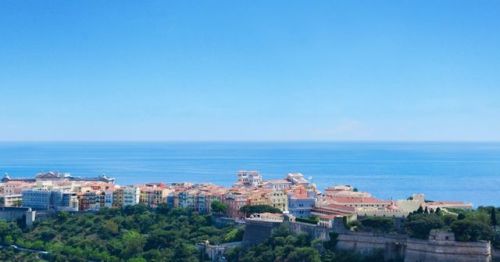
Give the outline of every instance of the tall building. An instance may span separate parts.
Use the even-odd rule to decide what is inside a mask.
[[[279,191],[273,191],[269,193],[268,192],[268,197],[270,200],[271,206],[272,206],[281,210],[282,211],[288,211],[288,197],[285,191],[277,190]]]
[[[112,207],[116,208],[120,208],[123,207],[124,203],[124,188],[120,187],[115,189],[112,194]]]
[[[104,207],[110,208],[113,207],[113,199],[114,191],[110,190],[106,190],[105,192],[104,190]]]
[[[140,201],[140,190],[138,187],[132,186],[128,186],[123,189],[123,206],[137,205]]]

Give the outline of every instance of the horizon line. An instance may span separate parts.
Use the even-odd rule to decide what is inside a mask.
[[[186,140],[182,139],[176,140],[115,140],[109,139],[111,140],[0,140],[0,143],[500,143],[500,140],[382,140],[362,140],[364,139],[356,140],[244,140],[246,139],[238,140]]]

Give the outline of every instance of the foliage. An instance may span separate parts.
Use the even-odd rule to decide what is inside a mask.
[[[10,223],[0,220],[0,242],[4,245],[15,244],[19,246],[31,249],[44,250],[49,252],[47,260],[54,261],[198,261],[199,255],[195,245],[206,240],[212,243],[221,243],[241,240],[243,232],[239,227],[229,226],[218,228],[213,226],[210,218],[184,209],[169,209],[163,206],[156,209],[151,209],[141,205],[117,209],[103,209],[96,213],[72,213],[60,212],[51,218],[35,223],[34,227],[24,232],[14,223]],[[6,257],[13,258],[19,257],[18,261],[36,261],[36,259],[28,259],[31,255],[25,252],[20,252],[5,248],[0,250],[0,260],[4,262]]]
[[[21,230],[16,223],[9,222],[3,221],[5,220],[0,220],[0,244],[5,245],[9,245],[14,244],[16,240],[20,238],[22,234]]]
[[[244,213],[248,216],[255,213],[281,213],[283,212],[279,209],[268,205],[246,205],[240,208],[240,212]]]
[[[229,207],[225,204],[219,201],[216,200],[211,203],[211,211],[218,214],[225,214],[228,208]]]
[[[498,224],[497,219],[496,210],[495,208],[491,208],[490,215],[491,225],[493,226],[497,226]]]
[[[428,239],[430,231],[433,229],[439,229],[444,227],[444,223],[440,216],[434,213],[432,214],[420,213],[410,214],[405,223],[405,228],[409,236],[412,237],[422,239]]]
[[[416,238],[427,239],[431,229],[436,229],[449,230],[453,232],[457,241],[469,241],[488,240],[493,241],[494,246],[500,245],[500,238],[496,238],[494,229],[497,222],[496,219],[497,208],[491,207],[480,207],[474,210],[449,209],[446,213],[439,209],[432,213],[427,213],[419,209],[419,210],[409,215],[405,223],[405,227],[409,235]]]
[[[200,215],[188,209],[170,208],[163,206],[153,209],[140,205],[117,209],[103,209],[96,213],[73,213],[61,212],[46,220],[38,222],[30,229],[22,229],[17,223],[0,220],[0,244],[8,247],[0,249],[0,261],[39,261],[39,254],[17,251],[7,246],[14,245],[31,249],[48,251],[49,255],[44,255],[43,259],[50,261],[197,261],[200,257],[195,244],[208,240],[212,244],[240,241],[243,236],[243,230],[238,226],[215,227],[209,216]],[[235,248],[228,250],[226,254],[227,261],[383,261],[383,254],[375,253],[365,256],[349,252],[336,251],[337,235],[332,233],[329,241],[312,240],[308,235],[292,233],[285,224],[275,230],[270,238],[263,243],[247,249]],[[404,224],[407,232],[411,237],[426,239],[431,229],[453,230],[458,241],[492,240],[495,247],[500,247],[500,233],[494,231],[498,209],[490,207],[481,207],[476,210],[465,211],[461,210],[452,213],[446,210],[426,213],[424,209],[409,215]],[[359,229],[384,232],[392,232],[394,224],[390,218],[366,217],[356,222]],[[248,206],[242,211],[251,212],[282,212],[269,206]]]
[[[309,217],[304,218],[296,217],[295,220],[296,222],[300,222],[312,224],[317,224],[319,221],[319,217],[315,216],[311,216]]]
[[[455,237],[457,241],[468,241],[489,240],[493,240],[494,233],[490,226],[480,221],[477,221],[466,219],[462,220],[458,220],[452,223],[451,226],[452,231],[455,233]]]
[[[244,233],[244,230],[240,228],[235,228],[227,232],[223,238],[224,243],[225,242],[229,242],[242,241]]]
[[[359,224],[360,222],[362,228],[366,230],[367,229],[370,231],[385,233],[392,232],[390,231],[395,231],[394,222],[392,218],[380,217],[365,217],[360,219],[359,220]]]
[[[360,221],[358,220],[354,220],[348,223],[346,219],[344,219],[344,225],[349,229],[353,231],[358,231],[362,229],[362,225]]]

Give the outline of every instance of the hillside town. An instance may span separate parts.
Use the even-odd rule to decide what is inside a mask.
[[[445,201],[426,201],[423,194],[415,194],[407,199],[397,200],[378,199],[367,192],[362,192],[349,185],[340,185],[329,187],[322,192],[301,173],[289,173],[282,179],[265,180],[258,171],[238,171],[236,181],[231,188],[212,184],[174,183],[151,183],[123,186],[116,184],[115,179],[104,176],[88,178],[75,177],[68,173],[54,172],[39,173],[33,178],[12,178],[7,175],[0,182],[0,217],[8,219],[17,219],[16,210],[21,214],[30,213],[27,223],[31,224],[36,218],[37,213],[42,214],[53,211],[66,211],[73,212],[96,211],[102,208],[117,208],[141,204],[151,207],[155,207],[164,204],[170,207],[188,208],[202,214],[211,212],[212,203],[217,200],[227,206],[226,216],[240,221],[246,217],[241,211],[243,206],[265,205],[274,207],[291,217],[304,218],[313,216],[319,218],[319,224],[330,227],[335,219],[341,218],[350,221],[355,220],[359,216],[372,216],[402,218],[420,208],[431,211],[440,208],[449,208],[472,209],[472,203]]]

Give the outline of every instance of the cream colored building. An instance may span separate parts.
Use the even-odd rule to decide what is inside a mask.
[[[278,208],[282,211],[288,211],[288,196],[285,191],[273,191],[269,193],[268,192],[267,196],[270,201],[272,207]]]
[[[13,194],[11,195],[6,195],[0,196],[0,206],[7,207],[17,207],[21,206],[22,200],[22,194]]]

